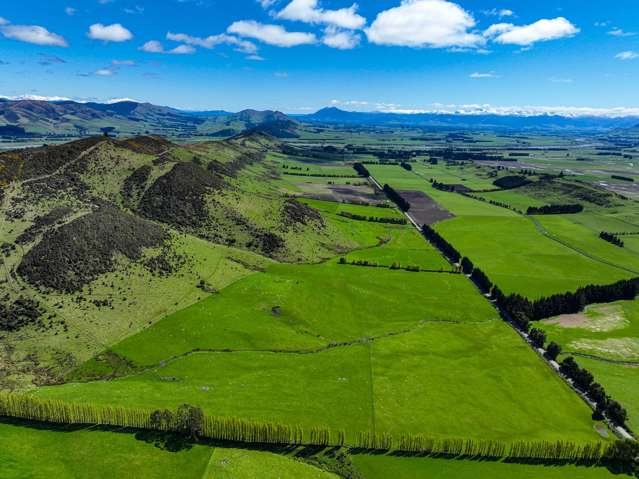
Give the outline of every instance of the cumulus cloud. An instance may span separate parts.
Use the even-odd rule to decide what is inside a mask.
[[[48,46],[53,46],[68,47],[68,44],[64,37],[49,31],[44,27],[33,25],[13,25],[5,23],[5,26],[0,27],[0,31],[4,37],[33,44]]]
[[[120,24],[105,25],[98,23],[90,26],[87,36],[92,39],[110,42],[122,42],[130,40],[134,37],[131,32]]]
[[[529,25],[519,26],[507,23],[496,24],[490,27],[484,32],[484,36],[491,38],[497,43],[524,46],[530,46],[537,42],[553,40],[575,36],[581,30],[574,25],[564,17],[559,17],[554,19],[543,19]]]
[[[140,47],[140,50],[148,53],[165,54],[191,54],[195,52],[195,48],[189,45],[184,44],[176,47],[170,50],[165,50],[161,42],[154,40],[147,42]]]
[[[132,60],[113,60],[112,63],[113,65],[120,66],[135,66],[136,64],[136,62]]]
[[[196,37],[181,33],[174,33],[168,32],[166,37],[168,40],[175,41],[194,46],[198,46],[207,49],[211,49],[220,44],[226,44],[235,46],[237,51],[249,54],[255,54],[258,50],[255,44],[249,41],[240,39],[234,36],[226,34],[213,35],[205,38]]]
[[[77,11],[75,8],[71,7],[66,7],[65,9],[65,13],[70,16],[73,16]]]
[[[639,53],[635,51],[624,51],[619,53],[614,57],[617,59],[625,61],[635,59],[639,57]]]
[[[358,46],[361,40],[360,35],[350,30],[341,30],[334,26],[330,26],[325,29],[323,39],[322,37],[322,42],[329,47],[343,50],[352,49]]]
[[[318,0],[292,0],[286,7],[277,14],[278,18],[289,20],[300,21],[313,24],[327,24],[346,29],[361,29],[366,23],[366,19],[357,13],[358,5],[354,4],[347,8],[343,8],[338,10],[326,10],[318,6]]]
[[[244,37],[253,38],[261,41],[267,44],[282,47],[291,47],[295,46],[313,44],[317,42],[316,36],[312,33],[300,32],[289,32],[280,25],[264,24],[250,20],[233,22],[228,28],[228,32]]]
[[[476,23],[472,15],[457,4],[444,0],[403,0],[399,6],[380,12],[371,26],[365,31],[370,42],[380,45],[441,48],[456,47],[476,47],[485,43],[485,39],[470,30],[475,27]]]

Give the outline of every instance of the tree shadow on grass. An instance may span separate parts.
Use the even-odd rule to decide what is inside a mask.
[[[169,452],[178,452],[186,450],[190,450],[193,446],[193,442],[189,440],[186,436],[176,433],[152,431],[138,431],[135,435],[135,439],[146,443],[151,444],[160,449]]]

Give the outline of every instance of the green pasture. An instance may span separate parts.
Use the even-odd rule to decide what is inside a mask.
[[[207,469],[201,479],[252,479],[256,478],[265,479],[338,479],[337,475],[329,473],[291,457],[264,451],[245,449],[230,449],[217,447],[213,451]]]
[[[603,467],[593,467],[569,465],[541,465],[488,461],[455,460],[417,457],[406,457],[359,455],[353,455],[351,459],[355,467],[365,479],[416,479],[421,478],[430,479],[561,479],[630,479],[631,476],[610,471]]]
[[[546,333],[549,339],[562,345],[564,356],[574,354],[578,363],[593,373],[596,381],[601,383],[612,397],[621,402],[629,413],[629,425],[636,431],[639,427],[639,351],[639,300],[623,301],[606,304],[588,306],[582,314],[550,318],[539,323]]]
[[[437,320],[480,321],[496,319],[498,315],[463,276],[437,273],[410,273],[386,269],[339,265],[333,262],[321,265],[296,266],[274,264],[264,273],[255,274],[235,283],[216,294],[188,308],[171,315],[138,335],[131,336],[112,348],[114,352],[140,365],[154,365],[165,359],[199,349],[268,350],[292,350],[321,347],[328,344],[359,340],[399,331],[419,325],[421,321]],[[464,302],[450,302],[450,297],[465,297]]]
[[[325,425],[334,430],[345,429],[351,438],[361,430],[395,433],[422,433],[437,437],[466,437],[503,440],[534,439],[597,440],[589,410],[540,359],[536,357],[463,276],[440,273],[416,273],[331,264],[309,266],[270,265],[266,273],[253,275],[237,282],[212,297],[167,318],[142,333],[130,337],[111,350],[130,363],[136,371],[121,379],[68,384],[38,389],[35,394],[73,401],[152,407],[175,407],[184,402],[200,405],[209,414],[314,426]],[[88,377],[105,368],[96,359],[77,372]]]
[[[469,257],[506,293],[518,293],[534,298],[573,290],[589,284],[607,284],[626,278],[633,277],[631,273],[597,261],[575,251],[541,234],[529,219],[522,217],[505,218],[493,217],[460,217],[437,224],[436,229],[464,255]]]
[[[628,413],[628,425],[632,431],[636,433],[639,429],[639,366],[616,364],[598,360],[581,357],[575,357],[577,363],[592,373],[596,381],[603,385],[609,395],[621,403]]]
[[[397,263],[400,267],[418,266],[422,269],[433,270],[451,271],[452,267],[433,246],[426,242],[425,238],[416,231],[412,226],[396,226],[388,229],[391,239],[386,243],[377,247],[353,251],[345,256],[347,262],[360,261],[367,261],[382,266],[390,266]]]
[[[88,429],[50,429],[6,423],[0,423],[0,479],[22,479],[26,478],[39,479],[100,479],[133,477],[143,479],[156,479],[162,477],[171,477],[181,479],[200,479],[205,471],[211,454],[211,448],[201,445],[190,445],[186,448],[175,451],[156,446],[151,435],[140,433],[136,435],[130,432],[111,432]]]

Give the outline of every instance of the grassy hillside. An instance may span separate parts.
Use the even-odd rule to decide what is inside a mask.
[[[358,240],[313,208],[285,197],[267,180],[275,174],[265,153],[279,148],[277,140],[256,132],[226,141],[179,146],[157,137],[136,137],[124,141],[102,138],[89,139],[63,145],[0,154],[0,175],[7,186],[3,189],[0,234],[3,261],[2,282],[7,287],[0,304],[8,319],[0,324],[0,334],[6,347],[0,348],[0,357],[6,366],[0,382],[10,388],[57,382],[74,367],[124,338],[145,329],[163,317],[203,299],[243,277],[261,271],[274,260],[290,262],[316,262],[360,246],[369,246],[369,239]]]

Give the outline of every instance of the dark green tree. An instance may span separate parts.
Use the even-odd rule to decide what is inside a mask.
[[[204,417],[203,411],[199,407],[186,404],[184,404],[178,407],[176,416],[177,426],[179,431],[186,435],[188,435],[193,439],[197,439],[197,437],[201,435],[203,429]]]
[[[556,342],[552,341],[548,344],[548,345],[546,349],[548,358],[554,361],[556,360],[561,352],[561,348]]]
[[[538,348],[543,348],[546,341],[546,336],[545,332],[536,328],[530,329],[529,338],[533,345]]]

